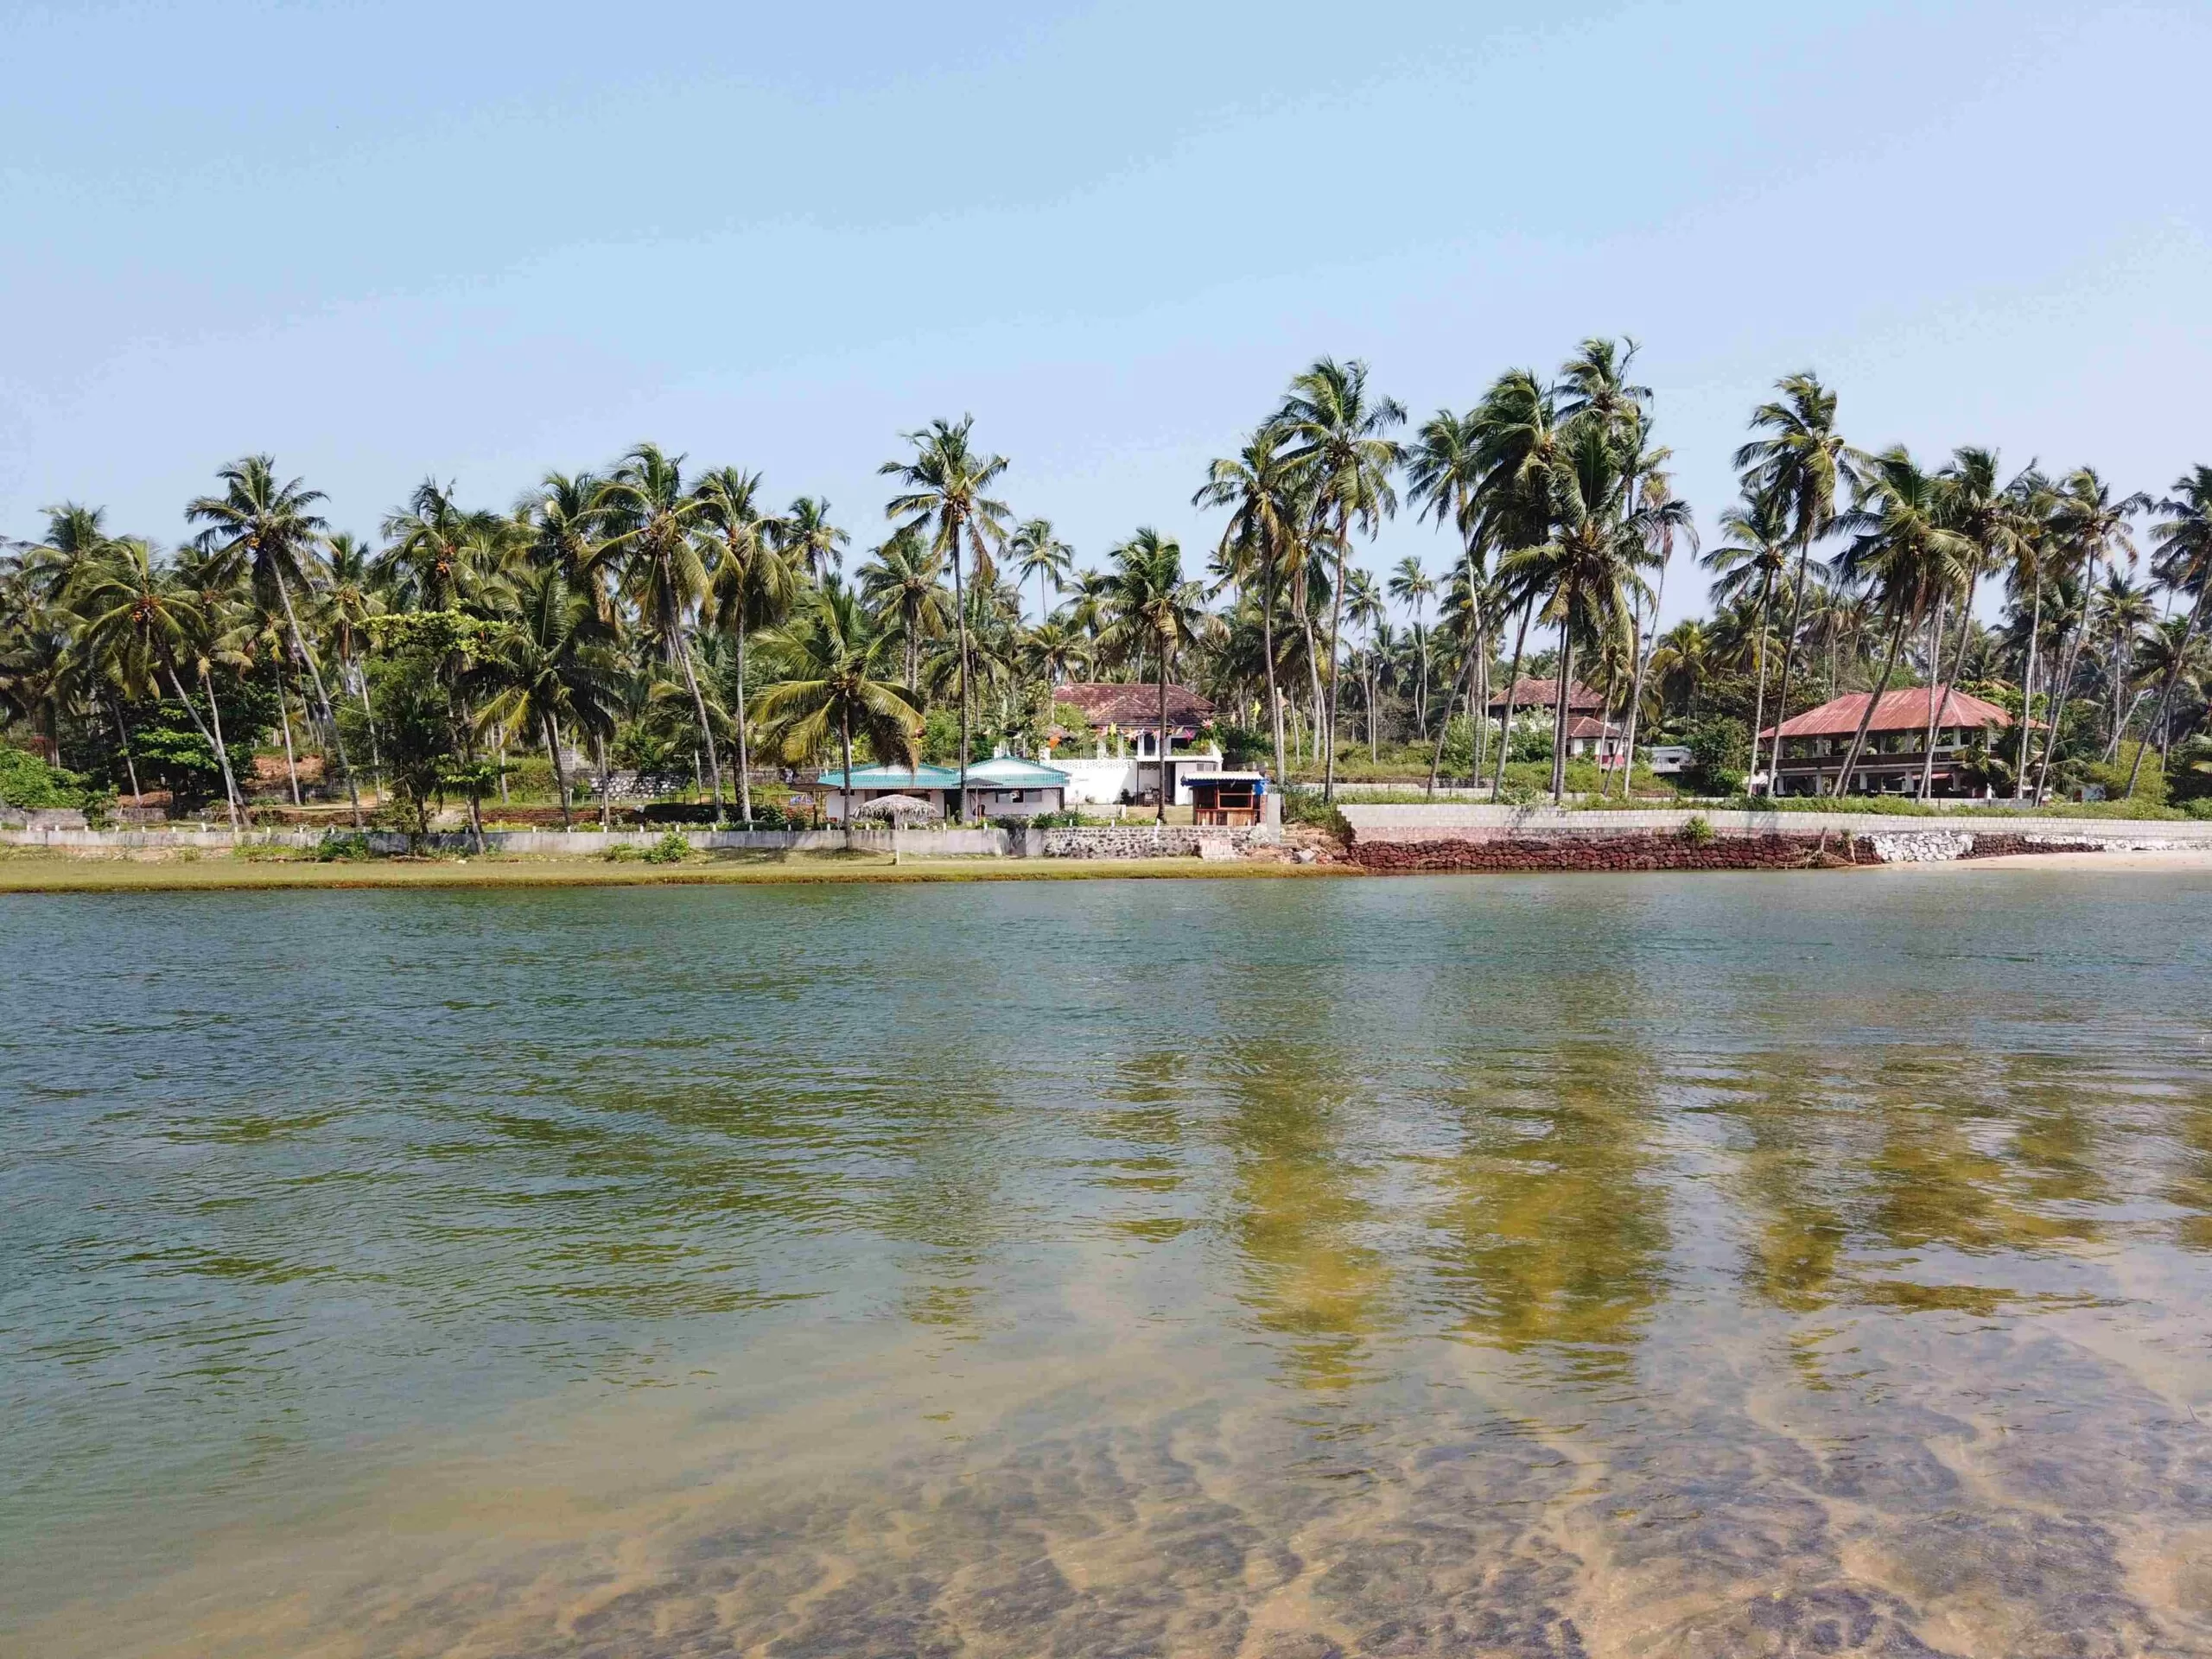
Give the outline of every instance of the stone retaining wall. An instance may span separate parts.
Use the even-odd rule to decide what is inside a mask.
[[[1643,832],[1606,836],[1539,837],[1487,836],[1478,840],[1357,841],[1351,850],[1357,863],[1376,873],[1442,872],[1726,870],[1796,869],[1878,861],[1865,842],[1849,844],[1832,836],[1823,852],[1820,836],[1719,836],[1695,842],[1677,833]]]
[[[1049,857],[1096,859],[1134,859],[1153,857],[1200,857],[1240,856],[1251,846],[1280,844],[1281,831],[1272,825],[1225,828],[1158,825],[1058,829],[1029,832],[1031,840],[1041,840],[1041,855]]]

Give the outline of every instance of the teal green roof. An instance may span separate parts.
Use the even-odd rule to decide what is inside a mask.
[[[958,772],[925,764],[912,770],[876,765],[853,768],[849,785],[842,769],[824,771],[819,775],[818,785],[834,789],[876,790],[957,790],[960,785]]]
[[[1070,780],[1067,773],[1048,766],[1014,757],[999,757],[970,765],[967,772],[970,787],[983,786],[997,789],[1049,788],[1064,787]]]

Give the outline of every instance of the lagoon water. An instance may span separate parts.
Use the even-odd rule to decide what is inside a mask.
[[[0,1652],[27,1655],[1637,1655],[2212,1653],[2212,877],[1891,871],[1852,875],[1387,880],[0,898]]]

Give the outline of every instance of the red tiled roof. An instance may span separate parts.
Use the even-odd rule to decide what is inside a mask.
[[[1512,689],[1512,702],[1516,708],[1536,706],[1556,708],[1558,698],[1558,680],[1523,678],[1516,681]],[[1570,714],[1579,710],[1597,710],[1600,705],[1599,695],[1580,682],[1570,684],[1567,699]],[[1507,696],[1503,690],[1493,691],[1488,707],[1493,711],[1503,710]]]
[[[1841,696],[1782,722],[1779,730],[1783,738],[1855,734],[1871,694],[1855,693]],[[1891,690],[1883,695],[1867,729],[1872,733],[1926,730],[1929,722],[1931,697],[1939,697],[1945,688],[1920,686]],[[1950,690],[1941,715],[1943,726],[2009,727],[2013,720],[2003,709],[1961,690]],[[1769,728],[1761,737],[1773,737],[1776,728]]]
[[[1091,728],[1154,728],[1159,724],[1160,689],[1157,683],[1070,683],[1053,689],[1054,702],[1070,704],[1082,710]],[[1214,717],[1216,706],[1188,687],[1171,683],[1166,689],[1166,712],[1169,726],[1177,729],[1196,729]]]
[[[1574,715],[1570,713],[1567,734],[1570,741],[1594,739],[1603,735],[1606,737],[1619,737],[1622,729],[1614,722],[1599,721],[1586,715]]]

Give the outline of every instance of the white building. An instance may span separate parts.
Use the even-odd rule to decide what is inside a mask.
[[[1054,689],[1054,703],[1081,711],[1084,726],[1061,728],[1065,746],[1049,757],[1051,766],[1068,774],[1069,804],[1150,804],[1158,801],[1162,779],[1160,707],[1162,689],[1158,683],[1077,682]],[[1165,768],[1171,804],[1190,805],[1189,777],[1222,770],[1222,754],[1207,733],[1215,715],[1214,705],[1188,687],[1172,683],[1166,687],[1166,715]]]

